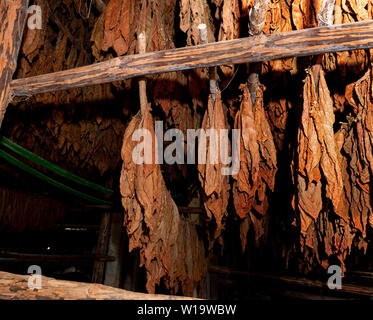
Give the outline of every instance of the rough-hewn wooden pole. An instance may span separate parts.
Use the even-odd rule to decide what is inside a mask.
[[[106,262],[104,280],[104,284],[113,287],[120,288],[122,281],[123,270],[124,242],[123,214],[114,214],[111,218],[110,236],[107,255],[115,257],[115,261],[110,262]]]
[[[224,41],[195,46],[120,57],[88,66],[22,79],[12,80],[11,87],[15,95],[20,96],[87,86],[166,72],[177,71],[231,64],[251,63],[300,56],[307,56],[333,52],[373,48],[373,20],[368,20],[360,22],[287,32],[268,35],[260,35],[247,38]]]
[[[140,106],[141,112],[143,116],[148,106],[147,91],[146,84],[146,80],[142,79],[140,80],[139,81],[139,94]],[[143,32],[139,34],[138,39],[138,44],[139,54],[145,54],[146,52],[146,36],[145,32]]]
[[[11,97],[10,83],[16,68],[18,55],[21,44],[23,32],[27,16],[28,0],[0,0],[0,129],[8,105]]]
[[[330,26],[333,24],[333,21],[335,5],[336,0],[323,0],[321,6],[320,11],[317,18],[319,27]],[[311,69],[312,72],[314,76],[315,90],[315,91],[317,95],[319,94],[318,90],[319,84],[320,74],[322,67],[322,62],[323,56],[319,55],[314,58],[315,62]]]
[[[175,296],[161,295],[155,295],[128,291],[97,284],[84,283],[71,281],[57,280],[52,278],[42,277],[41,282],[41,289],[29,289],[28,284],[29,276],[17,275],[9,273],[0,272],[0,300],[191,300],[191,298]]]
[[[107,253],[109,240],[110,236],[111,218],[111,214],[107,212],[103,213],[101,223],[96,251],[96,255],[104,255]],[[95,261],[93,270],[92,279],[92,283],[104,283],[105,261]]]
[[[217,80],[216,81],[217,75],[217,71],[216,67],[211,67],[213,68],[209,68],[209,72],[210,94],[211,94],[214,101],[216,100],[216,96],[218,89],[219,91]],[[206,44],[208,43],[208,39],[207,28],[206,24],[200,24],[198,27],[200,35],[200,44]]]
[[[269,3],[269,0],[256,0],[253,7],[250,12],[249,17],[249,35],[254,36],[261,35],[265,21],[265,18]],[[260,83],[259,78],[259,71],[260,65],[255,64],[250,67],[251,71],[249,75],[248,80],[249,89],[253,107],[255,103],[258,88]]]

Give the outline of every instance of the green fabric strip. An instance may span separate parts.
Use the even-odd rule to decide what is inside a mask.
[[[89,202],[102,205],[112,205],[112,203],[107,201],[96,198],[74,189],[56,181],[40,172],[28,166],[19,160],[0,149],[0,157],[8,162],[13,165],[37,178],[42,180],[64,191]]]
[[[27,159],[28,160],[49,170],[52,171],[58,175],[83,186],[97,191],[109,194],[115,194],[112,190],[106,188],[75,175],[65,170],[42,158],[27,150],[11,141],[3,136],[0,136],[0,145]]]

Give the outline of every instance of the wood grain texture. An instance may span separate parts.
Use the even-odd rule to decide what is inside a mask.
[[[58,280],[42,276],[42,289],[38,290],[29,290],[28,283],[29,276],[18,275],[4,272],[0,272],[0,300],[191,300],[193,299],[179,296],[157,295],[138,293],[110,287],[98,284],[83,283],[70,281]]]
[[[26,21],[28,4],[29,0],[13,0],[15,1],[0,0],[0,128],[11,96],[10,87],[10,83],[16,68],[18,55],[21,44],[24,26]]]
[[[308,29],[269,35],[265,35],[188,47],[142,54],[118,57],[107,61],[79,68],[12,81],[11,86],[14,95],[19,96],[62,90],[93,85],[165,72],[178,71],[229,64],[235,64],[250,63],[292,57],[314,55],[330,52],[338,52],[342,51],[373,48],[373,20],[367,20],[361,22]]]
[[[250,36],[254,36],[258,35],[263,32],[262,31],[264,25],[266,12],[270,1],[268,0],[256,0],[253,7],[252,8],[249,15],[249,34]]]
[[[253,7],[250,12],[249,17],[249,36],[259,36],[262,32],[265,21],[265,18],[269,3],[269,0],[256,0]],[[255,64],[251,66],[251,71],[248,78],[248,84],[252,102],[253,106],[255,103],[256,97],[260,82],[259,77],[260,64]]]
[[[97,247],[96,250],[96,255],[104,255],[107,253],[110,234],[111,218],[111,214],[106,212],[102,216]],[[95,261],[93,270],[92,283],[103,283],[104,279],[104,275],[105,261]]]

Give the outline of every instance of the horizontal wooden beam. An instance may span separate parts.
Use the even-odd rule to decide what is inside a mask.
[[[203,67],[212,67],[220,65],[250,63],[293,57],[321,54],[331,52],[373,48],[373,19],[360,22],[308,29],[232,40],[142,54],[118,57],[104,62],[59,72],[21,79],[13,80],[10,85],[14,95],[21,96],[100,84],[115,81],[165,72],[188,70]]]
[[[87,283],[59,280],[42,276],[41,283],[41,289],[32,289],[28,288],[29,275],[18,275],[4,272],[0,272],[0,300],[193,300],[187,297],[139,293],[115,288],[98,284]]]

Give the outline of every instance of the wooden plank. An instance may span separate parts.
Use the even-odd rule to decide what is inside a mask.
[[[29,289],[28,284],[29,276],[25,275],[17,275],[0,271],[0,300],[193,300],[190,298],[178,296],[160,295],[140,293],[114,288],[98,284],[94,284],[61,280],[58,280],[42,276],[41,289]]]
[[[204,67],[212,67],[220,65],[250,63],[293,57],[313,55],[350,50],[373,48],[373,19],[360,22],[308,29],[239,39],[175,49],[142,54],[118,57],[104,62],[69,70],[12,81],[11,88],[16,96],[28,95],[100,84],[115,81],[165,72],[178,71]]]
[[[0,0],[0,129],[8,105],[11,98],[10,83],[13,77],[13,75],[16,69],[19,50],[21,45],[22,37],[27,15],[28,0],[16,0],[12,1],[4,0]]]

